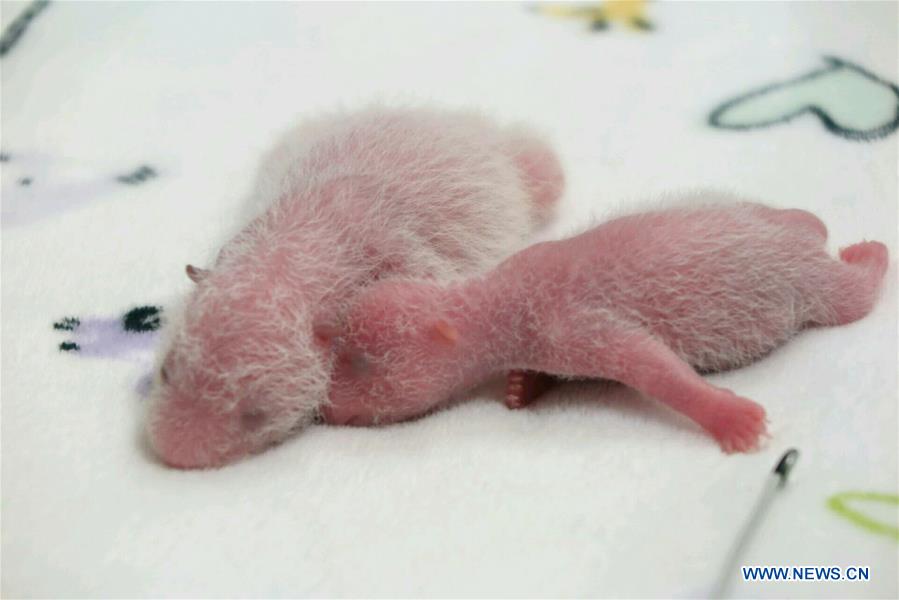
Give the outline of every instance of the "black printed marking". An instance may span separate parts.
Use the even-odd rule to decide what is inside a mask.
[[[25,178],[21,178],[18,182],[19,185],[25,187],[30,186],[33,180],[29,177],[23,177]]]
[[[0,153],[0,162],[9,162],[11,158],[9,154],[5,153]]]
[[[9,24],[0,37],[0,57],[4,56],[16,45],[31,23],[49,4],[49,0],[35,0],[27,7],[23,11],[18,17]]]
[[[115,180],[128,185],[138,185],[143,183],[148,180],[157,176],[157,172],[151,167],[146,165],[141,165],[138,169],[131,173],[126,175],[118,176]]]
[[[829,131],[839,136],[855,141],[870,141],[885,137],[899,128],[899,87],[878,77],[859,66],[837,57],[825,56],[824,59],[828,66],[805,74],[796,78],[766,86],[737,97],[724,103],[710,113],[708,120],[709,125],[716,128],[735,130],[745,130],[763,128],[790,121],[806,113],[811,113],[817,116]],[[823,108],[815,104],[805,105],[790,113],[771,120],[757,123],[731,125],[723,124],[720,119],[731,108],[747,100],[799,83],[818,78],[833,72],[841,68],[846,68],[854,71],[872,81],[889,88],[897,98],[896,114],[892,121],[870,130],[865,131],[844,128],[837,124]]]
[[[637,29],[644,31],[651,31],[655,29],[654,25],[649,21],[641,17],[637,17],[631,20],[631,24]]]
[[[80,320],[75,317],[66,317],[52,324],[55,330],[74,331],[80,324]]]
[[[59,346],[60,351],[80,351],[80,346],[73,342],[61,342]]]
[[[137,332],[145,332],[158,330],[161,324],[161,307],[151,306],[142,306],[133,309],[126,313],[123,318],[123,327],[126,331]]]

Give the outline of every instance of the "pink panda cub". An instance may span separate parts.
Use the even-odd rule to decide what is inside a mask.
[[[366,290],[331,343],[337,359],[324,416],[328,422],[360,425],[392,422],[422,415],[492,375],[512,370],[525,370],[565,377],[592,377],[616,380],[660,401],[698,423],[728,453],[754,450],[766,431],[765,411],[759,404],[707,383],[698,373],[741,367],[769,353],[805,327],[842,325],[866,316],[876,301],[889,257],[883,243],[866,241],[843,249],[836,261],[825,250],[826,228],[816,216],[802,210],[779,210],[759,204],[739,202],[723,194],[705,193],[678,207],[617,218],[569,239],[537,244],[510,257],[486,275],[449,285],[392,280]]]
[[[499,125],[475,113],[437,109],[372,107],[308,120],[287,135],[266,160],[250,203],[255,218],[222,248],[210,270],[188,267],[188,274],[197,284],[169,335],[149,404],[147,428],[151,445],[166,464],[184,468],[220,466],[277,444],[315,420],[327,398],[331,357],[314,340],[313,325],[317,312],[340,315],[360,290],[374,282],[400,276],[449,280],[484,272],[525,244],[528,236],[549,219],[565,183],[556,154],[537,136],[523,128]]]

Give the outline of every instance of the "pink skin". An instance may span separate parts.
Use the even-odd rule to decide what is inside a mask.
[[[150,403],[147,429],[153,449],[167,465],[184,468],[219,466],[278,443],[316,419],[327,397],[332,355],[312,334],[317,315],[340,316],[361,289],[376,281],[398,276],[444,280],[483,272],[522,246],[528,235],[549,218],[563,187],[562,171],[551,149],[524,130],[501,128],[475,115],[420,109],[373,109],[311,122],[296,131],[270,155],[253,201],[266,209],[222,249],[211,270],[188,266],[185,272],[197,285],[185,306],[182,322],[171,328],[172,339],[163,352]]]
[[[506,380],[506,389],[504,402],[508,408],[513,409],[523,408],[532,402],[553,386],[554,378],[544,373],[524,370],[514,370],[508,373]]]
[[[362,425],[397,421],[421,415],[446,402],[453,394],[476,385],[492,375],[510,370],[549,373],[563,377],[592,377],[616,380],[659,400],[698,423],[728,453],[754,450],[765,433],[765,411],[759,404],[707,383],[698,373],[739,367],[768,353],[805,327],[841,325],[864,317],[874,305],[888,261],[885,245],[865,241],[842,250],[837,261],[825,251],[826,227],[812,214],[797,210],[777,210],[753,203],[670,209],[615,219],[570,239],[537,244],[508,259],[487,275],[449,286],[423,282],[385,282],[365,291],[332,344],[338,358],[324,417],[330,422]]]

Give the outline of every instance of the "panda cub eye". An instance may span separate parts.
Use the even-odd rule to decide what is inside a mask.
[[[240,418],[242,428],[247,431],[253,431],[259,429],[266,421],[266,414],[263,410],[254,408],[252,409],[245,410],[241,413]]]

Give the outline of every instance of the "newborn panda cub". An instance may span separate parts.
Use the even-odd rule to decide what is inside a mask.
[[[387,423],[422,415],[497,372],[527,370],[567,377],[592,377],[616,380],[660,401],[698,423],[727,453],[755,450],[766,430],[765,411],[759,404],[709,384],[698,374],[740,367],[767,354],[805,327],[842,325],[864,317],[874,306],[888,261],[886,246],[877,242],[861,242],[842,250],[838,261],[825,252],[826,228],[816,216],[802,210],[780,210],[757,204],[736,202],[720,194],[704,194],[687,206],[617,218],[569,239],[537,244],[510,257],[485,275],[449,285],[398,280],[377,284],[362,294],[336,334],[333,329],[321,333],[336,356],[325,419],[338,425]]]
[[[158,359],[158,374],[148,405],[146,427],[150,444],[164,463],[181,469],[220,466],[261,451],[291,436],[315,420],[327,398],[331,356],[315,342],[313,330],[317,314],[340,315],[363,287],[398,276],[447,281],[482,273],[523,246],[530,235],[550,219],[565,184],[562,169],[549,145],[521,126],[504,126],[473,113],[422,108],[373,108],[310,119],[285,136],[265,160],[246,211],[253,219],[222,247],[210,269],[186,268],[196,285],[173,324]]]

